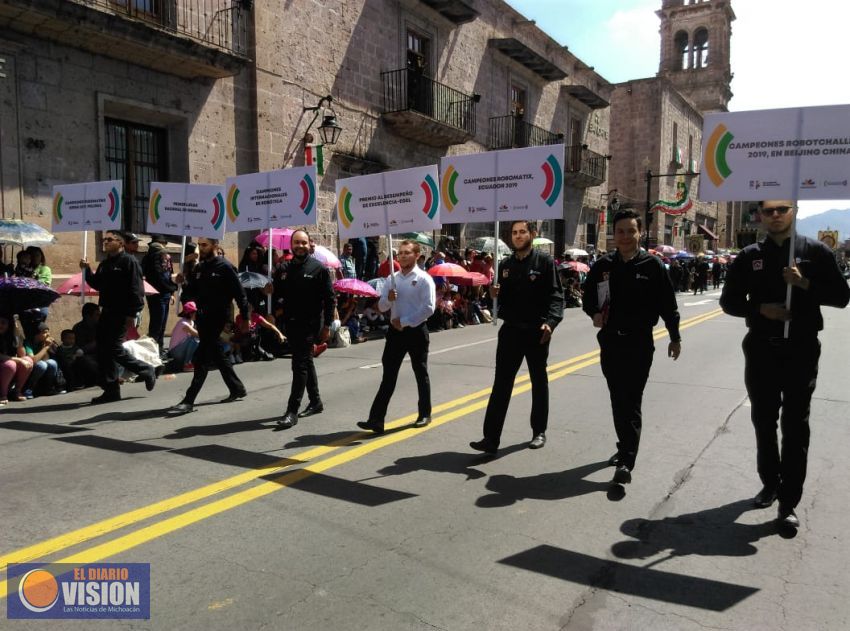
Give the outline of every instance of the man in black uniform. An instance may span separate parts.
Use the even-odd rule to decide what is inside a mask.
[[[335,300],[330,271],[309,253],[310,237],[305,230],[297,230],[291,236],[292,260],[279,263],[273,274],[273,292],[275,303],[282,305],[285,331],[292,353],[292,384],[286,412],[278,422],[280,428],[287,429],[297,424],[298,418],[317,414],[323,411],[313,359],[313,344],[326,342],[329,336],[329,323],[333,321]],[[309,398],[309,405],[298,414],[305,388]]]
[[[124,234],[118,231],[106,231],[102,239],[106,259],[99,264],[94,274],[84,257],[79,263],[83,272],[84,281],[99,292],[99,301],[101,312],[96,331],[96,354],[99,376],[99,383],[104,392],[91,400],[95,404],[121,400],[117,364],[139,375],[144,381],[149,392],[155,388],[156,376],[153,367],[134,358],[123,346],[127,328],[133,325],[137,314],[142,310],[144,303],[144,294],[141,268],[137,260],[124,251]]]
[[[761,221],[767,233],[766,238],[745,248],[728,269],[720,303],[726,314],[745,318],[749,330],[742,343],[745,357],[745,382],[751,405],[751,417],[756,433],[758,473],[764,486],[754,499],[756,506],[766,508],[779,498],[778,519],[785,526],[795,528],[800,525],[795,509],[801,498],[806,472],[810,430],[809,426],[810,402],[816,385],[820,347],[817,336],[823,325],[820,305],[844,308],[850,300],[850,289],[841,274],[833,253],[821,243],[797,234],[794,249],[795,265],[789,267],[790,240],[794,226],[794,204],[786,199],[760,202]],[[781,409],[782,453],[777,442],[777,423]],[[784,303],[788,285],[792,285],[791,308],[787,310]],[[790,320],[789,337],[784,336],[785,322]]]
[[[197,328],[199,336],[199,345],[194,356],[194,377],[182,401],[168,411],[172,416],[194,412],[194,403],[207,377],[210,363],[218,368],[230,395],[220,403],[227,403],[243,398],[247,392],[227,358],[219,339],[225,325],[230,318],[231,304],[235,300],[243,319],[243,329],[247,331],[250,306],[234,266],[223,257],[217,255],[219,244],[217,239],[199,238],[197,244],[199,252],[199,263],[195,265],[187,282],[188,289],[198,307]],[[175,282],[182,284],[184,280],[179,274]]]
[[[629,209],[617,212],[612,220],[617,250],[600,258],[591,269],[585,283],[583,309],[593,320],[594,326],[600,329],[597,337],[600,347],[600,364],[608,385],[617,440],[617,452],[608,462],[616,468],[613,481],[618,484],[630,483],[638,450],[642,423],[641,405],[655,350],[652,331],[660,316],[664,321],[670,336],[667,355],[676,360],[681,353],[680,322],[674,288],[661,260],[639,249],[642,223],[639,213]]]
[[[563,317],[564,302],[561,284],[553,260],[546,254],[534,248],[532,244],[537,229],[527,220],[518,220],[511,223],[511,238],[514,251],[513,255],[503,260],[499,268],[499,282],[491,287],[491,296],[498,297],[498,317],[504,320],[498,334],[495,377],[485,416],[482,440],[469,443],[473,449],[493,454],[497,451],[516,375],[524,357],[527,363],[532,387],[532,406],[530,419],[533,437],[528,448],[537,449],[543,447],[546,441],[549,402],[548,377],[546,370],[550,339],[553,331]]]

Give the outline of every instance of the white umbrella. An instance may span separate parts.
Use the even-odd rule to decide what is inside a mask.
[[[572,248],[565,251],[565,254],[572,256],[588,256],[588,252],[582,249],[578,248]]]
[[[550,239],[543,237],[536,237],[533,241],[533,245],[536,246],[547,245],[551,245],[555,243]]]
[[[9,219],[2,219],[0,222],[0,243],[10,245],[14,245],[23,247],[34,246],[44,246],[52,244],[56,241],[55,236],[47,230],[36,224],[19,220]]]
[[[491,236],[487,237],[480,237],[475,239],[468,243],[468,247],[480,252],[485,252],[495,253],[495,242],[494,237]],[[499,238],[498,245],[498,255],[509,255],[512,253],[510,247]]]

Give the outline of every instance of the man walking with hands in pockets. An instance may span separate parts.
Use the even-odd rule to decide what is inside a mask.
[[[398,249],[398,260],[400,267],[384,285],[379,303],[380,311],[391,311],[391,321],[382,358],[383,374],[381,383],[369,413],[368,420],[357,423],[360,428],[383,434],[386,411],[395,388],[400,367],[405,355],[409,354],[418,389],[418,415],[414,427],[425,427],[430,423],[431,409],[430,382],[427,367],[429,335],[426,323],[435,310],[436,300],[435,284],[430,276],[415,265],[421,249],[419,244],[411,240],[404,240]]]

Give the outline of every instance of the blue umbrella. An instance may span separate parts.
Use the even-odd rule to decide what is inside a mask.
[[[55,236],[50,232],[37,224],[13,219],[0,219],[0,244],[14,245],[22,247],[52,245],[56,240]]]
[[[684,251],[679,251],[674,258],[679,259],[689,259],[694,258],[694,254]]]

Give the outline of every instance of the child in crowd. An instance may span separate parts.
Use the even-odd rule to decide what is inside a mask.
[[[14,400],[21,401],[27,400],[23,393],[24,385],[28,378],[32,369],[32,362],[27,356],[22,343],[22,331],[16,331],[11,318],[0,314],[0,406],[8,405],[8,395],[10,386],[14,384],[17,393]]]
[[[219,341],[228,360],[232,364],[241,364],[243,362],[239,348],[234,342],[235,333],[234,332],[234,326],[232,322],[227,322],[224,327],[220,336]]]
[[[25,277],[30,278],[34,277],[34,266],[32,265],[30,252],[23,250],[16,254],[17,264],[14,270],[14,275],[20,277]]]
[[[76,345],[76,336],[73,330],[66,329],[61,332],[61,345],[55,350],[55,357],[61,371],[67,376],[68,386],[71,389],[78,389],[85,386],[78,377],[79,371],[75,369],[75,364],[84,354],[83,350]]]
[[[276,335],[278,341],[281,345],[286,339],[282,332],[271,322],[262,316],[256,311],[252,310],[249,316],[247,333],[242,333],[243,318],[241,314],[237,315],[234,322],[234,328],[237,333],[233,339],[234,343],[240,347],[240,356],[248,361],[265,360],[275,359],[273,355],[263,350],[260,344],[259,326],[271,331]]]
[[[199,335],[194,323],[197,316],[197,308],[194,300],[184,303],[182,311],[178,314],[179,320],[175,325],[171,333],[169,347],[169,353],[176,366],[184,372],[190,372],[194,370],[192,362],[194,354],[199,345]]]

